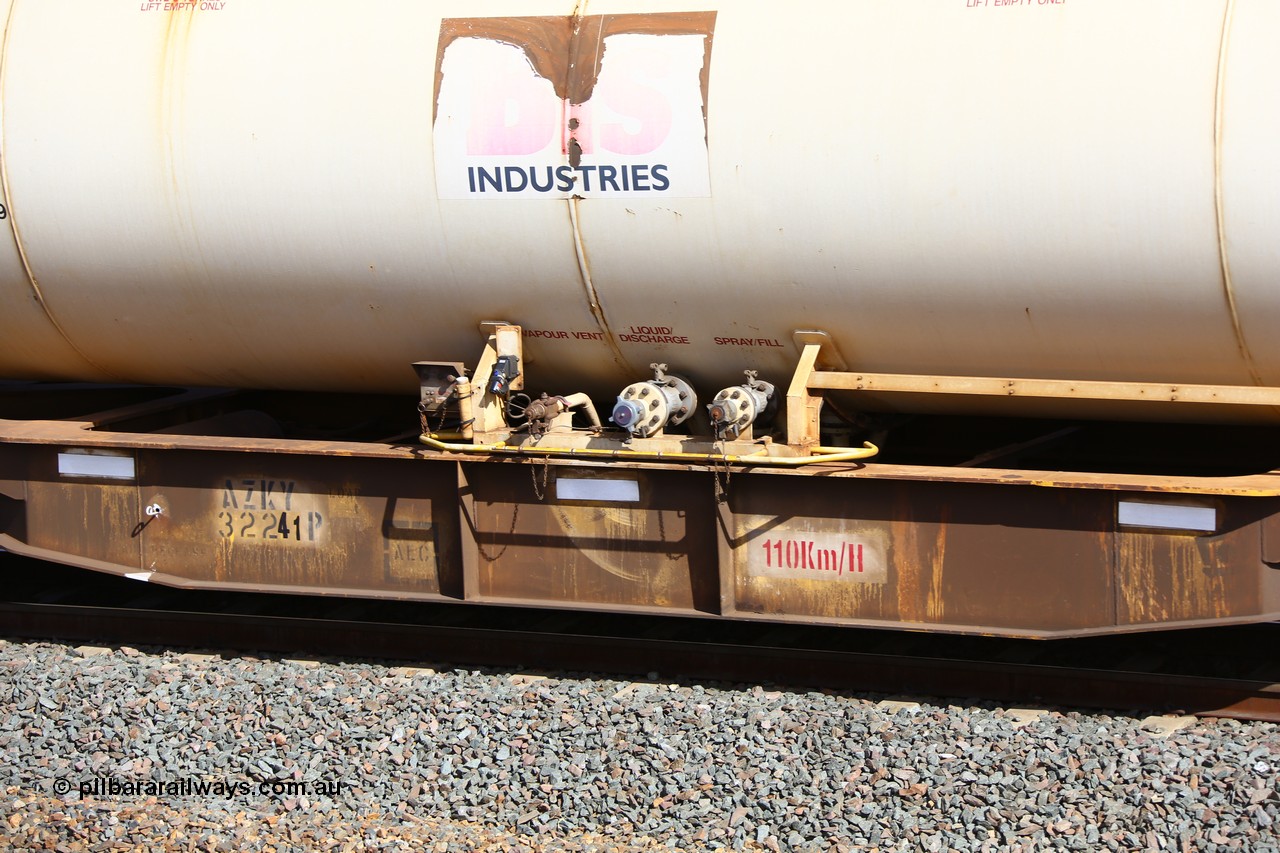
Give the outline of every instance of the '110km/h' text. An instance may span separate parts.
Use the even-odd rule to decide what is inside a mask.
[[[798,539],[772,539],[764,541],[766,568],[809,570],[819,572],[834,572],[838,578],[846,573],[865,573],[863,546],[861,543],[845,542],[836,547],[820,547],[818,541]]]

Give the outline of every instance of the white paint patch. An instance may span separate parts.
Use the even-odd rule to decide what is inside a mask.
[[[1124,501],[1120,501],[1118,507],[1118,524],[1123,527],[1135,527],[1208,532],[1217,530],[1216,509],[1212,507],[1204,507]]]
[[[842,582],[886,583],[888,566],[886,537],[882,531],[860,526],[840,529],[843,525],[836,524],[837,529],[815,530],[806,522],[778,523],[777,519],[766,516],[740,515],[742,545],[738,546],[738,560],[744,562],[749,577],[794,580],[820,580]]]
[[[132,480],[136,478],[135,460],[130,456],[125,456],[68,452],[58,454],[58,471],[61,476]]]
[[[556,497],[560,500],[576,500],[627,503],[635,503],[640,501],[639,481],[615,479],[598,479],[558,478],[556,482]]]
[[[126,578],[139,581],[145,582],[149,581],[154,572],[144,572],[140,573],[129,573],[125,575]]]
[[[537,74],[520,47],[485,38],[458,38],[448,46],[441,63],[441,81],[433,142],[438,197],[444,199],[710,197],[711,191],[700,76],[706,53],[706,36],[621,33],[604,38],[599,75],[589,101],[578,105],[558,97],[550,81]],[[580,161],[571,167],[568,140],[581,148]]]

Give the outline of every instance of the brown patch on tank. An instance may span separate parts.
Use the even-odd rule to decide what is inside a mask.
[[[437,50],[431,118],[436,121],[443,76],[443,61],[447,48],[459,38],[480,38],[507,44],[522,50],[535,73],[551,83],[558,97],[573,104],[582,104],[590,100],[601,69],[607,36],[622,34],[704,35],[704,58],[700,76],[704,127],[707,116],[710,61],[716,12],[698,12],[573,16],[566,17],[554,16],[492,18],[450,18],[442,20]]]
[[[516,47],[522,50],[537,75],[550,81],[559,97],[564,99],[564,81],[566,76],[561,69],[567,57],[574,30],[572,17],[551,16],[508,18],[455,18],[442,20],[436,59],[433,101],[433,121],[435,120],[443,77],[442,63],[447,49],[458,38],[475,38],[491,40]]]
[[[608,36],[622,34],[673,35],[704,35],[704,58],[700,76],[704,123],[706,119],[706,108],[709,80],[709,67],[716,12],[603,15],[580,18],[574,35],[573,56],[570,65],[565,97],[575,104],[584,103],[590,99],[600,72],[605,51],[604,41]]]

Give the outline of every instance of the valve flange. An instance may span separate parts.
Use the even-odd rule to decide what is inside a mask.
[[[633,383],[625,387],[618,397],[611,416],[611,422],[635,436],[644,438],[659,434],[664,428],[681,424],[693,414],[697,405],[696,395],[691,385],[680,376],[666,374],[667,365],[654,363],[649,366],[655,371],[654,379]]]

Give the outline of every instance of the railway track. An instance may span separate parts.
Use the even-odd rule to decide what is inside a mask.
[[[786,686],[1080,708],[1135,709],[1280,722],[1280,666],[1268,655],[1280,626],[1262,625],[1044,642],[991,638],[609,614],[236,593],[205,594],[156,587],[0,554],[6,589],[0,607],[0,634],[6,637],[327,657],[349,657],[557,671],[584,671],[636,676],[658,673],[663,680],[769,683]]]

